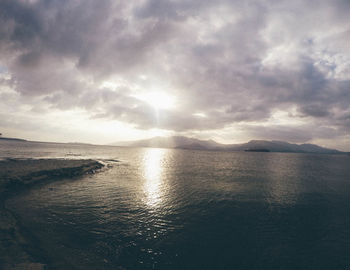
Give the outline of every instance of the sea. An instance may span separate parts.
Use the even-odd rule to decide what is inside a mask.
[[[350,156],[343,155],[251,152],[226,152],[149,148],[130,148],[124,147],[25,142],[0,140],[0,159],[19,158],[96,159],[108,165],[98,173],[73,179],[63,179],[34,187],[8,200],[5,205],[16,213],[25,229],[29,232],[54,269],[250,269],[350,269]]]

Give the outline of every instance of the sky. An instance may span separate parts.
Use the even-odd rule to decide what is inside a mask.
[[[262,0],[232,1],[224,0],[142,0],[138,1],[94,0],[0,0],[0,132],[5,136],[17,137],[33,140],[65,142],[83,142],[101,144],[160,136],[181,135],[214,140],[223,143],[241,143],[254,139],[281,140],[296,143],[313,143],[350,152],[350,0]]]

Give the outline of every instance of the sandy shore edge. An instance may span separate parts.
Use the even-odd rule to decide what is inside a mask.
[[[5,201],[10,197],[15,196],[20,192],[40,183],[59,180],[65,178],[73,178],[88,174],[93,174],[105,165],[95,160],[78,160],[56,159],[8,159],[0,161],[0,269],[9,270],[36,270],[49,269],[48,263],[44,257],[21,226],[19,220],[13,212],[5,207]]]

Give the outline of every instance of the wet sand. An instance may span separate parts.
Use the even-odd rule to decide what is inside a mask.
[[[11,196],[15,196],[17,193],[27,189],[31,186],[41,183],[45,183],[49,181],[58,180],[65,178],[73,178],[92,173],[102,168],[105,165],[93,160],[77,160],[55,159],[7,159],[0,161],[0,268],[5,270],[14,269],[19,270],[30,269],[35,270],[48,269],[48,264],[42,251],[35,244],[35,239],[31,239],[30,233],[25,231],[21,226],[19,220],[11,210],[5,207],[5,200]]]

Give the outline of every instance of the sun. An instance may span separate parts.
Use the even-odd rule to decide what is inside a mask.
[[[148,92],[150,93],[146,93],[138,95],[135,97],[145,102],[155,109],[157,110],[162,109],[170,109],[174,108],[176,104],[176,100],[174,96],[168,94],[163,92]]]

